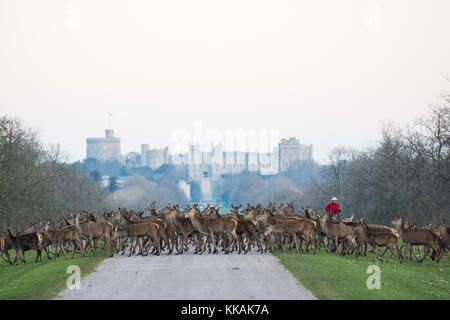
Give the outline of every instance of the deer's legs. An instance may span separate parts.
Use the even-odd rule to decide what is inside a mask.
[[[89,244],[93,252],[94,256],[97,256],[95,243],[94,242],[92,238],[93,237],[89,237]]]
[[[375,246],[373,246],[371,250],[372,254],[372,262],[375,262],[375,256],[376,254],[378,258],[378,252],[376,251],[377,247]]]
[[[294,245],[295,243],[295,247],[298,255],[300,253],[299,248],[298,240],[296,234],[294,233],[292,234]],[[301,241],[300,242],[301,244]]]
[[[184,234],[181,240],[180,247],[181,251],[180,249],[179,254],[182,254],[183,252],[189,250],[186,247],[186,243],[188,236],[188,234]]]
[[[303,250],[302,243],[303,242],[300,242],[303,253],[308,253],[309,255],[309,247],[311,242],[310,241],[310,240],[309,236],[302,235],[302,239],[305,243],[304,252]]]
[[[77,251],[77,245],[75,241],[71,241],[70,243],[72,248],[72,254],[71,259],[73,259],[75,255],[75,254]]]
[[[24,263],[24,264],[26,263],[25,256],[22,249],[16,249],[16,256],[14,261],[14,265],[18,259]]]
[[[200,254],[203,254],[204,253],[206,249],[206,244],[208,240],[209,242],[209,235],[206,235],[203,240],[202,242],[201,251],[200,249]]]
[[[410,254],[410,258],[411,256],[411,251],[413,255],[418,262],[419,262],[420,258],[419,260],[420,256],[419,255],[419,258],[418,258],[414,249],[414,245],[413,247],[412,245],[408,243],[406,246],[406,252],[409,252]]]
[[[48,246],[46,246],[45,245],[44,250],[48,259],[51,260],[50,253]]]
[[[8,252],[8,251],[5,250],[5,252],[1,252],[0,255],[5,261],[12,265],[13,264],[10,258],[10,256]],[[5,257],[6,255],[6,259]]]
[[[60,252],[62,252],[62,253],[64,257],[65,260],[67,258],[65,254],[64,245],[63,243],[60,243],[60,249],[61,247]],[[74,249],[73,251],[75,251]]]
[[[338,254],[342,255],[342,252],[339,246],[339,241],[338,237],[335,237],[334,241],[336,248],[336,249],[338,253]]]
[[[125,240],[124,238],[120,249],[122,250],[121,256],[122,255],[124,255],[129,244],[128,241],[129,243],[129,239],[128,236]]]
[[[130,251],[128,256],[131,257],[132,253],[133,254],[136,241],[137,243],[137,238],[136,236],[132,238],[131,242]]]
[[[388,263],[391,257],[395,254],[395,250],[394,247],[391,247],[387,246],[385,251],[384,252],[385,254],[387,250],[390,250],[390,254],[391,253],[388,258],[387,257],[386,263]]]
[[[209,234],[209,238],[211,242],[212,242],[214,247],[214,251],[213,254],[218,253],[217,243],[216,245],[216,243],[214,234],[212,232]]]
[[[154,244],[155,242],[156,248],[156,255],[159,256],[160,256],[161,250],[160,243],[161,242],[157,241],[157,237],[153,235],[150,235],[150,236],[152,240]]]
[[[138,237],[137,239],[138,251],[140,255],[145,256],[143,255],[148,255],[149,248],[147,248],[147,251],[146,249],[144,253],[144,246],[143,241],[141,237]]]
[[[81,257],[84,257],[86,253],[86,246],[84,242],[82,241],[84,240],[78,239],[78,240],[74,242],[77,244],[81,251]]]
[[[39,259],[41,255],[41,250],[39,249],[34,250],[36,251],[36,254],[35,263],[39,262]]]
[[[389,249],[390,250],[389,246],[388,248],[387,246],[384,251],[381,255],[383,257],[386,253]]]
[[[397,253],[401,264],[403,261],[403,259],[401,251],[398,247],[396,243],[394,246],[396,251],[397,251]]]
[[[243,244],[242,243],[243,241],[242,236],[240,233],[238,236],[237,244],[238,250],[238,254],[241,254]],[[235,247],[236,246],[236,242],[234,242]]]

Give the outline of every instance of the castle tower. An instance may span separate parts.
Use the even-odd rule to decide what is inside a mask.
[[[114,136],[114,130],[109,129],[105,131],[105,138],[87,138],[86,141],[87,146],[86,151],[86,158],[92,158],[100,160],[107,160],[114,159],[121,160],[121,139]]]

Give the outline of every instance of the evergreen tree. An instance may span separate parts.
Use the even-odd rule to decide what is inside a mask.
[[[118,178],[113,176],[109,178],[108,184],[107,188],[108,192],[112,193],[118,190],[119,189],[118,180],[117,182]]]

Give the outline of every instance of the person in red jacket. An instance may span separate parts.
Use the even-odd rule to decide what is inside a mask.
[[[337,202],[337,198],[333,197],[331,200],[331,203],[328,204],[325,209],[325,212],[331,211],[333,219],[338,217],[337,214],[342,212],[341,211],[340,205]]]

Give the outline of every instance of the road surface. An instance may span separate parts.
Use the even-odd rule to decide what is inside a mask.
[[[137,299],[160,300],[250,300],[254,299],[263,300],[275,300],[284,299],[289,300],[316,299],[311,292],[304,288],[293,275],[279,263],[278,259],[270,254],[260,254],[252,251],[247,254],[215,255],[210,254],[198,255],[191,253],[186,253],[182,255],[140,256],[134,256],[130,257],[117,255],[113,258],[104,260],[96,271],[81,280],[81,290],[64,290],[58,299]]]

